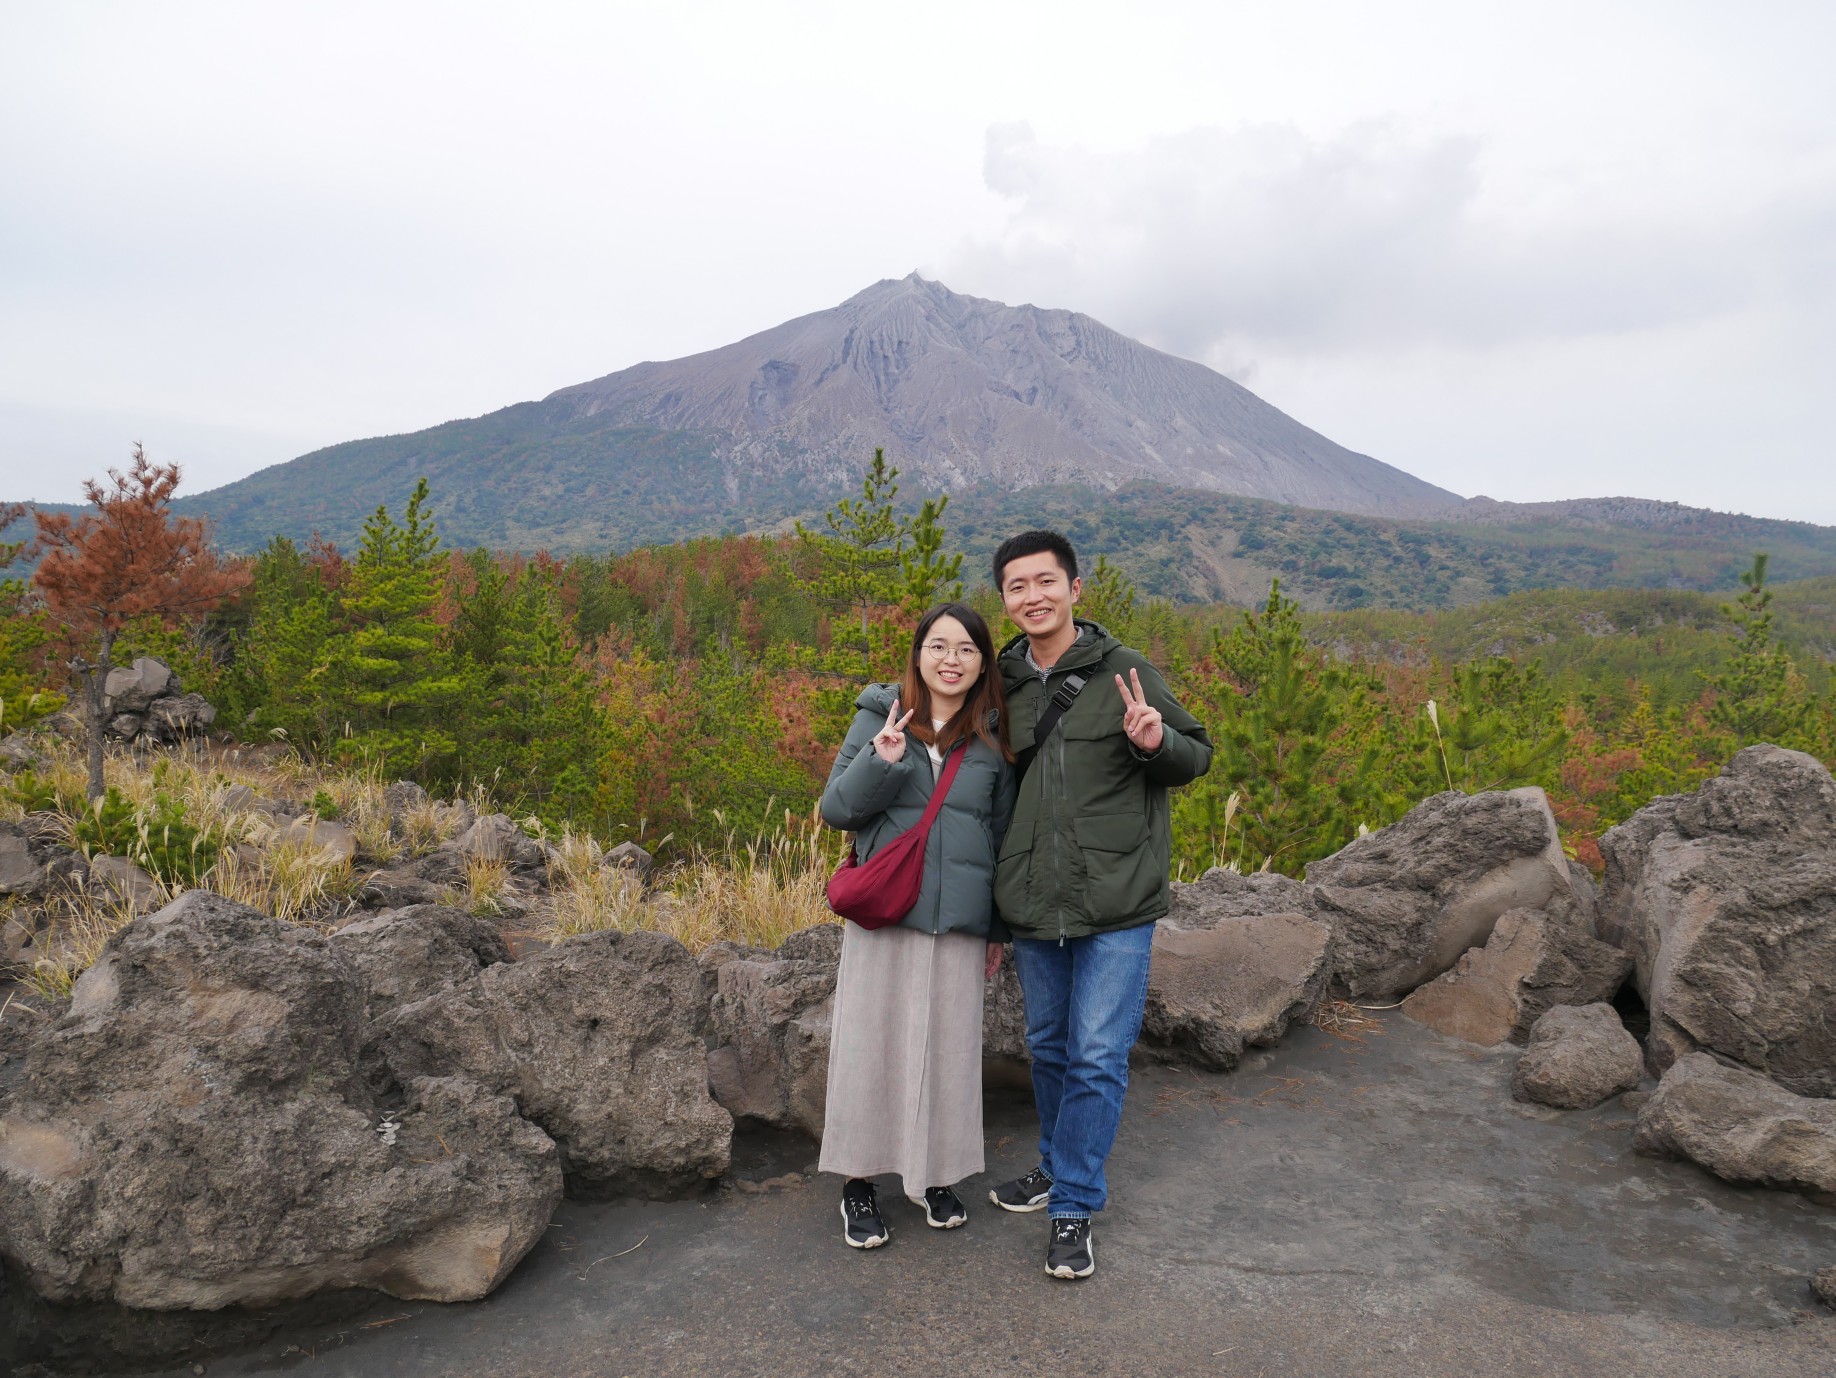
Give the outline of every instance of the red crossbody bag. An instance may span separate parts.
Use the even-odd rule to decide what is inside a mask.
[[[965,743],[951,751],[920,822],[877,851],[865,864],[857,861],[853,848],[827,882],[826,893],[831,911],[870,930],[899,923],[915,905],[921,891],[925,850],[930,830],[943,805],[967,748]]]

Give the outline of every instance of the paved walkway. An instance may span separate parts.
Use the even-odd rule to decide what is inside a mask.
[[[830,1180],[666,1204],[564,1205],[548,1238],[492,1299],[465,1307],[385,1303],[344,1324],[277,1336],[254,1352],[209,1363],[211,1375],[606,1375],[860,1375],[1209,1374],[1270,1378],[1538,1375],[1675,1378],[1836,1374],[1836,1320],[1809,1297],[1807,1275],[1836,1260],[1836,1212],[1793,1195],[1729,1188],[1691,1166],[1639,1159],[1630,1152],[1631,1118],[1615,1105],[1568,1115],[1513,1104],[1506,1085],[1514,1053],[1472,1049],[1390,1016],[1357,1043],[1307,1028],[1228,1078],[1161,1069],[1138,1072],[1112,1170],[1115,1201],[1098,1223],[1098,1275],[1077,1285],[1043,1275],[1044,1219],[1005,1215],[986,1205],[985,1184],[1033,1162],[1031,1112],[1020,1099],[990,1102],[988,1177],[970,1183],[968,1227],[934,1232],[891,1191],[892,1244],[864,1255],[843,1248]],[[754,1183],[811,1165],[812,1147],[783,1136],[745,1140],[735,1175]]]

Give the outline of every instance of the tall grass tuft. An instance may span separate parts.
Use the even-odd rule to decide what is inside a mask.
[[[96,961],[111,936],[136,918],[133,898],[98,889],[66,895],[54,907],[42,941],[48,955],[38,958],[21,980],[26,987],[49,1001],[68,998],[78,978]]]
[[[208,880],[208,889],[287,922],[311,924],[328,920],[356,888],[356,877],[349,862],[334,850],[313,844],[309,839],[287,837],[278,830],[270,829],[260,845],[245,849],[230,849],[221,854]]]
[[[552,908],[545,935],[554,940],[609,929],[629,930],[640,926],[645,910],[643,881],[630,871],[606,867],[600,846],[590,835],[566,829],[551,844],[548,868]]]
[[[668,895],[645,925],[669,933],[695,952],[721,939],[766,948],[776,947],[795,930],[836,920],[826,901],[826,881],[840,860],[841,837],[825,829],[815,811],[800,820],[787,808],[781,824],[768,833],[742,840],[730,830],[720,850],[700,852],[668,879]]]

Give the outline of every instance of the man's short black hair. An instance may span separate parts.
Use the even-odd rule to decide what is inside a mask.
[[[1058,532],[1047,530],[1032,530],[1015,535],[1002,542],[995,553],[992,564],[994,583],[997,590],[1001,589],[1005,567],[1013,560],[1042,552],[1051,552],[1069,579],[1075,580],[1078,576],[1077,558],[1069,541]]]

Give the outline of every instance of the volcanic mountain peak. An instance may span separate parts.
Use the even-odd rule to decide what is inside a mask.
[[[1082,482],[1110,489],[1133,480],[1151,480],[1339,510],[1401,514],[1443,510],[1459,497],[1324,438],[1209,368],[1141,345],[1082,313],[1005,304],[958,294],[915,273],[877,283],[832,308],[806,315],[721,348],[674,361],[646,363],[555,393],[547,400],[627,425],[715,434],[722,461],[741,475],[801,471],[825,483],[855,476],[872,448],[881,445],[914,482],[952,487],[987,481],[1015,489],[1043,483]]]

